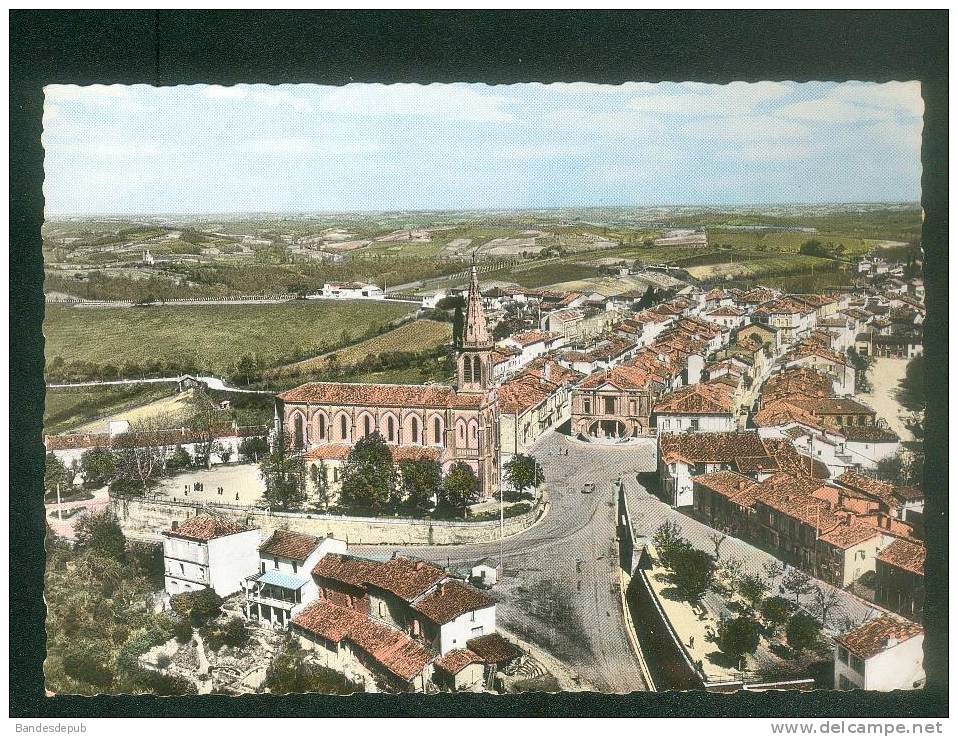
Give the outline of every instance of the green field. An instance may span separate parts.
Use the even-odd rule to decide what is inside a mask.
[[[54,390],[47,390],[45,397],[44,418],[44,434],[54,434],[64,432],[84,423],[170,396],[173,391],[172,385],[142,386],[124,387],[95,387],[86,389]]]
[[[494,278],[509,281],[513,281],[526,288],[537,288],[564,281],[583,279],[597,276],[601,273],[597,267],[573,263],[551,263],[529,269],[494,272]]]
[[[875,247],[877,241],[853,235],[831,232],[814,233],[770,230],[766,231],[708,229],[709,246],[714,247],[730,247],[734,249],[756,251],[762,249],[781,252],[798,253],[802,245],[807,241],[812,240],[844,246],[846,257],[850,259],[867,254]]]
[[[180,361],[193,357],[199,371],[222,375],[229,374],[243,354],[259,355],[266,366],[273,366],[323,352],[341,341],[344,334],[353,342],[414,311],[414,305],[357,301],[296,301],[269,305],[219,305],[94,309],[46,305],[45,329],[47,366],[58,356],[67,362],[80,361],[119,367],[127,363],[143,364],[148,361]]]

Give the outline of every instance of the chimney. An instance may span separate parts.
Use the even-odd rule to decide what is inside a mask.
[[[441,584],[438,588],[438,594],[440,597],[444,597],[445,586]]]
[[[899,642],[897,638],[893,637],[888,637],[886,643],[886,647],[889,648],[896,647]]]
[[[551,381],[551,366],[547,359],[544,365],[544,377],[546,381]]]
[[[415,566],[415,570],[420,571],[418,570],[422,570],[423,566],[424,565],[422,561],[416,561]]]

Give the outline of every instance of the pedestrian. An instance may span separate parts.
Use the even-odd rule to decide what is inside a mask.
[[[690,648],[694,648],[694,644],[695,640],[694,635],[692,636],[690,636],[689,645]]]

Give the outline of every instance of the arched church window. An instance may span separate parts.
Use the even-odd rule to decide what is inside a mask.
[[[342,440],[348,440],[348,430],[347,419],[345,415],[341,415],[340,420],[340,434]]]
[[[420,444],[419,429],[419,423],[418,418],[412,416],[411,421],[411,430],[412,442],[416,444]]]
[[[441,422],[437,416],[434,420],[434,444],[442,444],[442,435]]]
[[[319,439],[326,439],[326,417],[322,414],[318,414],[318,431]]]
[[[297,414],[294,419],[293,430],[293,440],[295,448],[302,448],[304,444],[304,423],[301,415]]]
[[[387,438],[389,442],[395,442],[395,433],[394,420],[390,415],[387,419]]]
[[[366,415],[364,418],[364,436],[369,436],[372,432],[372,424],[370,416]]]

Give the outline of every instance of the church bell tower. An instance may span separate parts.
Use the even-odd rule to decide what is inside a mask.
[[[462,344],[458,358],[457,387],[460,392],[485,392],[493,385],[491,352],[493,347],[493,341],[488,331],[479,286],[477,269],[474,262],[471,271],[471,278],[467,301]]]

